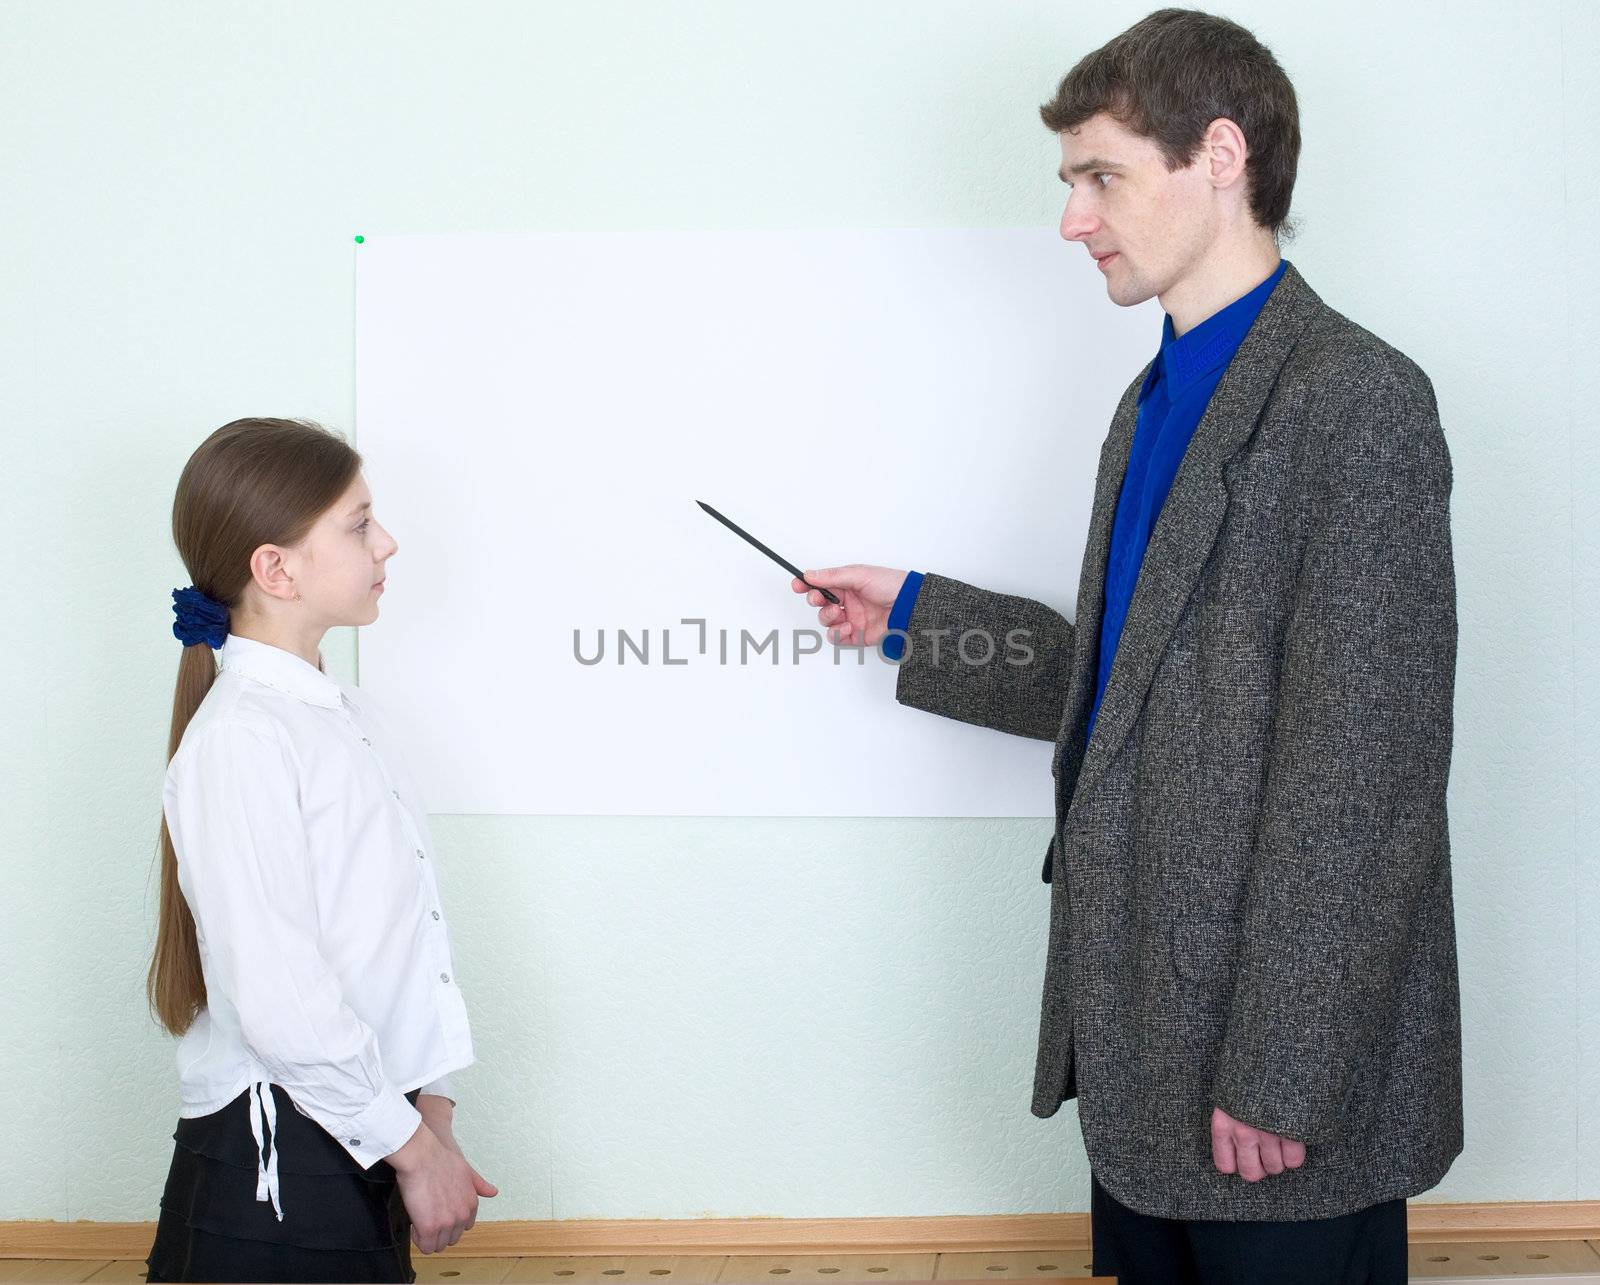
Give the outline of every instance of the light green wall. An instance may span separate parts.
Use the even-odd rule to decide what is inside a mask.
[[[166,525],[179,467],[209,430],[242,414],[303,415],[353,425],[353,234],[575,227],[1053,225],[1063,194],[1036,107],[1076,58],[1144,15],[1145,6],[1007,3],[72,3],[8,0],[0,4],[0,391],[6,614],[0,829],[6,882],[0,950],[0,1219],[153,1219],[178,1104],[169,1043],[146,1016],[140,993],[153,929],[158,794],[176,659],[169,590],[186,582]],[[481,1211],[489,1218],[942,1214],[1086,1209],[1087,1173],[1072,1107],[1043,1122],[1028,1112],[1048,897],[1037,875],[1046,821],[437,818],[434,826],[481,1061],[461,1076],[460,1136],[502,1194]],[[1434,1200],[1600,1199],[1600,1016],[1597,593],[1596,299],[1595,13],[1579,0],[1533,4],[1342,3],[1287,6],[1254,0],[1226,10],[1272,45],[1300,93],[1305,145],[1295,204],[1304,232],[1285,250],[1325,299],[1418,360],[1434,381],[1453,454],[1461,635],[1452,813],[1466,1027],[1468,1148]],[[356,676],[354,637],[342,630],[326,647],[342,678]],[[871,549],[861,558],[918,566],[916,549]]]

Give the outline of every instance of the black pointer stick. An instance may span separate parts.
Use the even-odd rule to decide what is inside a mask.
[[[831,604],[839,605],[841,600],[829,590],[820,586],[809,585],[800,570],[777,554],[712,507],[701,501],[697,501],[699,507],[786,569],[808,587],[820,592]]]

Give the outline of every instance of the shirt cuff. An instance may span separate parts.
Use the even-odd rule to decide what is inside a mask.
[[[897,662],[901,659],[906,638],[892,631],[904,631],[909,620],[924,577],[923,573],[911,570],[905,579],[889,614],[887,625],[888,631],[882,643],[882,653],[885,658]]]
[[[408,1142],[422,1123],[422,1116],[398,1089],[387,1083],[379,1096],[358,1115],[337,1121],[338,1128],[328,1130],[364,1170],[393,1154]]]

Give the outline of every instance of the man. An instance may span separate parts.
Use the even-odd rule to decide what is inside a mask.
[[[1451,749],[1456,620],[1449,514],[1451,466],[1430,380],[1408,357],[1325,304],[1280,252],[1301,139],[1294,90],[1273,56],[1239,25],[1193,10],[1161,9],[1079,62],[1040,113],[1059,138],[1068,196],[1060,233],[1095,256],[1117,305],[1158,297],[1166,313],[1159,354],[1126,388],[1102,448],[1074,622],[1038,602],[945,577],[856,564],[804,573],[843,599],[836,607],[796,579],[837,643],[877,646],[899,662],[896,700],[921,710],[1055,743],[1057,818],[1044,866],[1052,901],[1032,1112],[1046,1118],[1075,1096],[1092,1174],[1094,1270],[1125,1282],[1405,1280],[1405,1198],[1436,1185],[1462,1147],[1459,1009],[1445,797]],[[1012,629],[1026,630],[1027,657],[1004,644]]]

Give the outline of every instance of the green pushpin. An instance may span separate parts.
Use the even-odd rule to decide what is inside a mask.
[[[353,240],[358,244],[364,243],[364,236],[360,235],[356,235]]]

